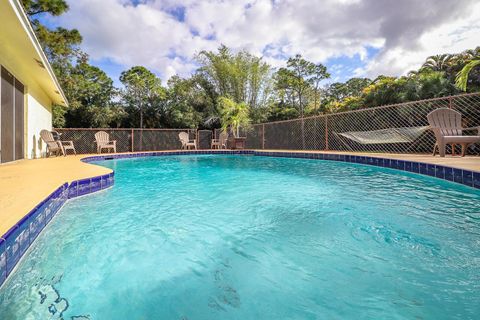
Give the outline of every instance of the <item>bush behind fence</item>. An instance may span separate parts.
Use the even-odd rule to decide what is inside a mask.
[[[480,93],[474,93],[442,98],[432,99],[331,114],[322,115],[300,119],[280,121],[253,125],[244,135],[247,136],[246,147],[252,149],[320,150],[368,152],[407,153],[428,153],[432,151],[435,140],[433,133],[429,130],[424,130],[413,142],[399,143],[381,143],[383,137],[376,130],[399,128],[409,128],[427,126],[427,114],[438,108],[451,108],[461,113],[463,117],[463,127],[471,127],[480,126]],[[218,138],[219,130],[171,129],[91,129],[57,129],[62,135],[62,140],[73,140],[78,153],[96,153],[96,147],[94,134],[101,130],[110,134],[110,140],[117,140],[117,152],[173,150],[180,149],[181,145],[177,134],[183,131],[189,132],[191,140],[196,138],[199,149],[210,149],[210,142],[213,137]],[[377,143],[362,144],[344,137],[340,134],[352,132],[367,132],[374,139],[378,133]],[[469,148],[469,154],[478,154],[480,150],[479,146],[474,145]],[[447,152],[452,152],[448,147]]]
[[[383,140],[381,134],[375,131],[379,130],[397,128],[408,128],[428,126],[427,117],[428,113],[438,108],[450,108],[462,113],[462,127],[469,127],[480,126],[480,93],[474,93],[442,98],[431,99],[337,113],[322,115],[300,119],[280,121],[254,125],[247,135],[247,147],[258,149],[316,150],[396,153],[428,153],[432,151],[435,142],[435,138],[431,130],[426,130],[413,141],[404,143],[379,143]],[[377,143],[363,144],[345,138],[340,133],[367,132],[374,141],[377,134]],[[474,145],[469,148],[469,154],[478,154],[480,150],[479,145]],[[446,152],[451,152],[450,146]],[[477,134],[473,131],[468,134]]]

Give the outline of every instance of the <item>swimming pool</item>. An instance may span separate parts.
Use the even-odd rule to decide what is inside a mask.
[[[437,179],[378,167],[327,161],[249,156],[225,156],[197,155],[158,157],[104,161],[99,163],[115,170],[116,187],[95,194],[69,201],[46,228],[0,291],[0,319],[173,319],[413,319],[475,319],[480,311],[480,191]]]

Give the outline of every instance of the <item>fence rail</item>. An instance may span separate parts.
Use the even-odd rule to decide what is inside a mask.
[[[253,149],[319,150],[395,153],[428,153],[432,151],[435,139],[431,130],[418,130],[417,134],[402,142],[391,143],[391,140],[385,140],[385,135],[394,130],[414,130],[428,126],[426,114],[438,108],[450,108],[456,110],[462,114],[463,127],[471,127],[480,126],[480,93],[474,93],[377,107],[289,120],[272,122],[253,125],[244,135],[247,136],[246,147]],[[209,149],[212,137],[218,138],[219,130],[171,129],[127,129],[123,128],[113,129],[84,128],[78,129],[57,129],[62,135],[62,140],[73,140],[78,153],[92,153],[96,151],[94,135],[97,131],[103,130],[110,134],[110,138],[117,141],[117,152],[173,150],[181,147],[178,137],[178,132],[187,131],[192,139],[197,138],[197,144],[200,149]],[[369,136],[369,142],[361,142],[348,138],[349,134],[361,134]],[[468,149],[470,154],[480,154],[480,146],[474,145]],[[446,152],[452,152],[448,147]]]
[[[435,141],[433,133],[429,130],[424,130],[407,142],[394,143],[382,142],[386,133],[393,130],[411,130],[428,126],[427,117],[428,113],[438,108],[450,108],[462,113],[463,127],[471,127],[480,126],[480,93],[473,93],[441,98],[430,99],[343,112],[296,119],[272,122],[254,125],[248,133],[247,148],[264,149],[315,150],[395,153],[428,153],[432,151]],[[361,133],[369,135],[371,143],[361,143],[342,136],[350,133]],[[469,148],[469,154],[478,154],[480,149],[479,145],[474,145]],[[450,146],[446,152],[451,152]]]
[[[72,140],[78,153],[83,154],[96,153],[95,133],[99,131],[106,131],[110,136],[110,140],[116,140],[117,152],[150,151],[168,150],[181,149],[181,144],[178,137],[178,133],[182,132],[188,132],[193,140],[196,130],[188,129],[148,129],[114,128],[60,128],[55,130],[61,134],[61,139],[65,141]]]

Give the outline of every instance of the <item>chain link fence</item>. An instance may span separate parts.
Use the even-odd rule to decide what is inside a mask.
[[[61,140],[66,141],[73,141],[77,153],[81,154],[96,153],[95,133],[99,131],[104,131],[108,133],[111,140],[116,140],[117,152],[151,151],[170,150],[181,149],[181,144],[178,135],[181,132],[188,132],[192,140],[196,138],[196,129],[133,129],[91,128],[60,128],[55,130],[61,134]]]
[[[247,135],[247,148],[258,149],[315,150],[396,153],[431,153],[435,142],[434,134],[428,129],[427,114],[438,108],[450,108],[456,110],[462,114],[463,127],[471,127],[480,126],[480,94],[476,93],[434,99],[424,100],[345,112],[322,115],[300,119],[273,122],[254,125]],[[472,145],[469,149],[469,154],[480,154],[480,149],[478,145]],[[447,152],[451,152],[451,147],[447,147]],[[476,134],[471,131],[464,134]]]
[[[331,114],[322,115],[300,119],[272,122],[254,125],[241,135],[247,137],[246,147],[250,149],[316,150],[394,153],[431,153],[435,142],[434,134],[428,129],[427,113],[439,108],[450,108],[456,110],[462,114],[463,127],[471,127],[480,126],[480,93],[474,93],[442,98],[432,99]],[[117,152],[174,150],[182,148],[178,136],[180,132],[188,132],[191,139],[197,139],[197,148],[209,150],[212,138],[218,139],[221,130],[171,129],[92,129],[57,129],[63,140],[72,140],[78,153],[96,153],[96,147],[94,134],[99,131],[104,131],[110,134],[110,140],[117,140]],[[480,154],[479,145],[471,145],[468,151],[471,154]],[[450,145],[446,152],[451,152]],[[473,131],[464,134],[475,134]]]

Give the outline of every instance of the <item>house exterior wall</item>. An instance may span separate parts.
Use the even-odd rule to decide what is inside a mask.
[[[52,103],[44,93],[38,89],[28,87],[25,96],[26,100],[25,107],[26,113],[25,120],[26,118],[25,130],[25,157],[30,159],[44,157],[45,155],[46,147],[40,137],[40,131],[44,129],[51,130],[52,128]]]
[[[23,10],[20,0],[0,1],[0,20],[2,24],[0,31],[0,64],[13,75],[15,79],[22,83],[24,87],[23,142],[23,158],[37,158],[45,156],[45,145],[41,140],[39,132],[43,129],[52,130],[52,104],[68,105],[66,99],[50,65],[44,53],[27,16]],[[5,160],[10,162],[10,156]],[[16,146],[18,151],[18,141]],[[6,141],[10,141],[9,137]]]
[[[24,158],[29,159],[39,158],[45,156],[46,147],[40,137],[40,131],[43,129],[52,130],[52,101],[42,89],[35,82],[28,78],[28,75],[20,74],[1,58],[0,55],[0,64],[10,72],[14,75],[13,76],[25,86],[24,103]]]

